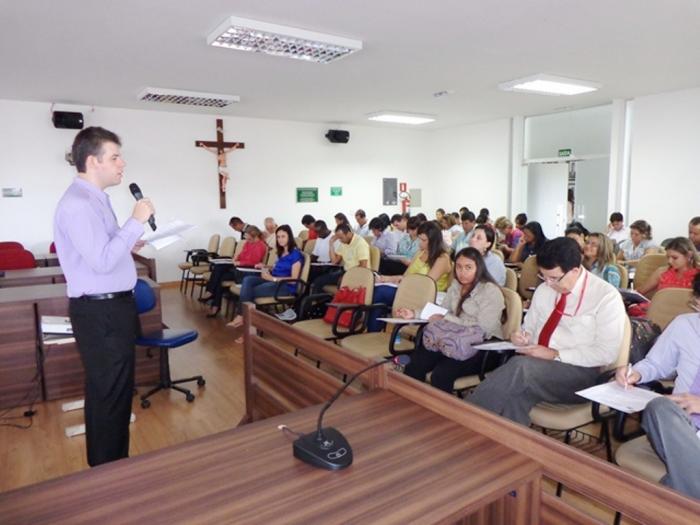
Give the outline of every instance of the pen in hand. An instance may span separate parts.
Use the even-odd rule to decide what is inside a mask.
[[[625,389],[627,390],[629,387],[629,381],[631,377],[632,373],[632,367],[631,363],[628,363],[627,368],[625,379]]]

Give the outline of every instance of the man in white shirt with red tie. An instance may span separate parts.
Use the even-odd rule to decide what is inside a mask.
[[[517,347],[518,355],[488,375],[467,400],[521,424],[530,425],[529,411],[539,402],[564,403],[570,404],[584,402],[575,392],[593,385],[602,370],[616,361],[623,337],[626,313],[619,292],[612,286],[583,268],[580,249],[575,240],[561,237],[546,242],[536,257],[543,284],[536,289],[521,331],[511,335],[511,340]]]

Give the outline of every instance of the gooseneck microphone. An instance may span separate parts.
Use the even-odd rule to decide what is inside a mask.
[[[316,467],[331,470],[337,470],[345,468],[351,465],[353,460],[352,450],[348,441],[339,431],[331,427],[322,427],[323,416],[330,407],[358,376],[373,368],[392,362],[396,365],[405,366],[410,362],[410,357],[406,355],[400,355],[371,364],[353,375],[331,398],[324,406],[319,414],[316,431],[302,435],[293,442],[293,456],[304,462]]]
[[[128,186],[131,193],[137,201],[143,199],[144,197],[139,187],[136,183],[132,183]],[[148,223],[154,232],[157,228],[154,216],[152,213],[148,219]]]

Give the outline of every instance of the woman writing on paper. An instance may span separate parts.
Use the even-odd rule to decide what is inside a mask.
[[[448,314],[431,316],[423,334],[422,341],[411,356],[411,362],[406,366],[405,373],[409,376],[424,382],[427,374],[432,371],[431,384],[435,387],[446,392],[451,392],[457,378],[478,373],[481,368],[483,356],[471,346],[491,337],[502,337],[501,318],[505,305],[502,292],[488,272],[484,260],[477,249],[470,247],[462,250],[457,254],[454,267],[454,279],[448,290],[442,306],[448,309]],[[399,317],[408,319],[416,317],[416,313],[406,309],[400,309],[397,313]]]

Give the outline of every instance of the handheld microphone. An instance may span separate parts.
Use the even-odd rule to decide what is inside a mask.
[[[337,470],[345,468],[351,465],[353,460],[352,450],[348,441],[339,431],[331,427],[322,427],[323,416],[330,407],[358,376],[373,368],[392,362],[396,365],[405,366],[410,362],[410,357],[406,355],[399,355],[369,365],[355,374],[340,388],[336,392],[324,406],[319,414],[316,431],[301,436],[293,442],[293,456],[304,462],[316,467],[331,470]]]
[[[128,186],[131,193],[137,201],[144,198],[143,194],[139,187],[136,183],[132,183]],[[157,228],[155,220],[153,213],[148,219],[148,223],[154,232]]]

